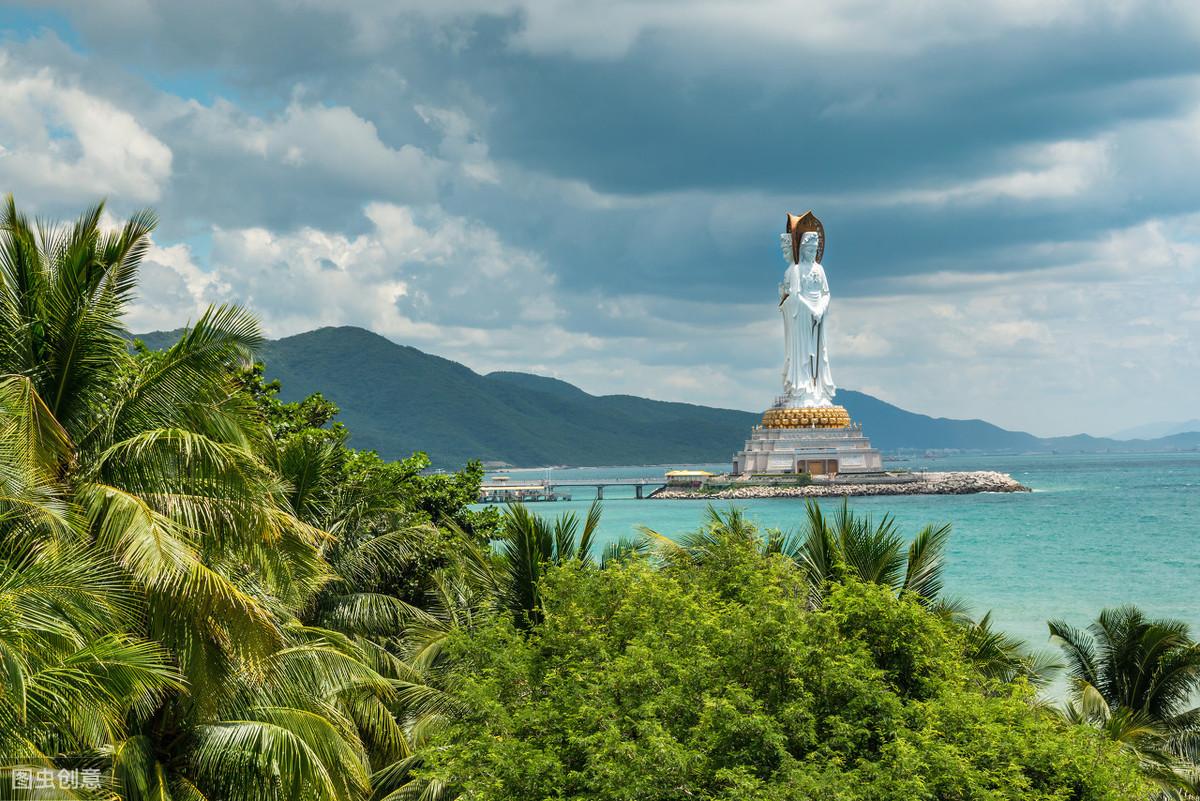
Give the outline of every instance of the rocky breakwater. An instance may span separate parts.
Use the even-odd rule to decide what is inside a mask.
[[[878,496],[884,495],[967,494],[986,492],[1027,492],[1032,491],[1007,474],[993,471],[975,471],[971,472],[935,472],[891,475],[860,480],[847,476],[827,481],[819,479],[808,485],[755,483],[753,479],[732,481],[726,484],[716,484],[698,489],[690,489],[666,487],[651,496],[656,499],[739,499],[801,497]]]

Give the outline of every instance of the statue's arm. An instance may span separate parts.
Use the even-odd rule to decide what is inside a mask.
[[[822,318],[827,310],[830,298],[830,295],[828,291],[823,291],[813,309],[813,316],[819,319]]]
[[[819,319],[823,317],[828,307],[830,299],[830,293],[827,280],[822,269],[821,271],[821,283],[820,294],[813,310],[814,316]]]

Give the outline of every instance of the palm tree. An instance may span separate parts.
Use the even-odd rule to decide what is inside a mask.
[[[11,377],[0,380],[0,751],[12,763],[33,767],[52,767],[55,754],[97,754],[110,744],[109,733],[120,730],[127,716],[152,708],[168,694],[183,689],[182,681],[162,647],[126,632],[135,620],[136,602],[114,564],[87,549],[80,531],[81,521],[65,502],[66,491],[50,470],[66,446],[66,439],[25,378]],[[0,782],[6,798],[18,792],[3,775]]]
[[[391,665],[398,702],[395,707],[406,736],[407,753],[376,771],[372,778],[372,801],[402,801],[408,799],[427,801],[441,801],[451,796],[450,790],[442,783],[425,779],[418,771],[425,765],[425,749],[432,739],[467,711],[456,696],[458,667],[447,653],[446,645],[455,634],[470,630],[495,614],[500,580],[495,563],[469,535],[459,531],[463,558],[436,572],[428,596],[428,619],[407,625],[395,651],[399,658]]]
[[[296,490],[256,455],[265,428],[232,376],[261,340],[254,319],[236,307],[212,307],[164,353],[131,355],[121,325],[154,224],[153,214],[141,211],[116,232],[101,231],[102,204],[88,210],[73,226],[32,225],[8,197],[0,219],[0,397],[9,412],[0,423],[0,527],[5,547],[0,589],[17,586],[28,601],[5,623],[15,635],[0,634],[0,658],[10,689],[2,698],[39,700],[37,676],[53,676],[56,696],[35,707],[20,703],[9,712],[29,730],[10,754],[81,748],[103,758],[127,798],[353,798],[365,793],[369,781],[368,742],[388,735],[370,698],[386,701],[394,692],[358,644],[335,632],[305,626],[298,617],[332,575],[320,552],[327,535],[296,516]],[[71,589],[67,578],[82,571],[92,580]],[[87,667],[102,656],[105,675],[90,675]]]
[[[78,531],[79,520],[72,515],[67,499],[67,489],[60,480],[59,467],[72,458],[70,439],[38,396],[30,380],[22,376],[2,376],[0,380],[0,524],[6,540],[16,539],[25,541],[62,534],[69,537]]]
[[[522,503],[509,506],[504,515],[498,567],[498,590],[501,601],[514,615],[519,625],[528,628],[542,620],[540,581],[547,566],[574,561],[587,565],[595,563],[592,551],[596,531],[600,523],[601,508],[599,502],[593,502],[587,513],[580,532],[580,520],[574,512],[561,515],[552,522],[530,511]]]
[[[137,603],[114,563],[87,549],[83,518],[72,507],[57,468],[71,460],[70,440],[25,376],[0,377],[0,750],[12,762],[30,767],[53,767],[55,755],[68,751],[79,755],[98,753],[111,743],[109,734],[122,728],[126,717],[157,705],[169,692],[182,690],[183,681],[160,646],[127,632],[136,620]],[[0,779],[6,798],[17,792],[6,772]]]
[[[844,501],[831,519],[823,513],[819,505],[810,499],[806,504],[806,526],[801,536],[790,541],[783,550],[796,561],[806,575],[810,589],[810,604],[818,606],[829,583],[848,576],[864,582],[886,585],[899,593],[910,593],[925,605],[932,606],[937,603],[943,584],[944,551],[951,532],[950,524],[925,524],[906,547],[894,519],[888,514],[876,522],[872,517],[859,515],[849,510],[848,501]]]
[[[1191,639],[1187,624],[1171,619],[1149,619],[1136,607],[1128,605],[1102,611],[1085,632],[1059,620],[1048,621],[1049,631],[1064,653],[1071,681],[1071,699],[1062,713],[1069,721],[1090,724],[1138,754],[1150,775],[1168,787],[1192,786],[1196,770],[1193,747],[1200,730],[1200,707],[1192,705],[1200,685],[1200,645]]]
[[[1040,650],[1030,650],[1024,641],[993,628],[990,611],[977,621],[959,619],[965,635],[965,656],[986,676],[1008,684],[1022,678],[1036,687],[1047,687],[1055,673],[1063,667],[1050,653]]]
[[[764,546],[767,551],[777,550],[781,545],[779,532],[769,532],[765,547],[757,524],[745,516],[743,508],[731,505],[724,511],[710,504],[706,507],[702,523],[695,531],[689,532],[674,540],[650,528],[643,526],[639,529],[645,541],[655,544],[660,556],[669,560],[681,559],[686,562],[700,563],[713,558],[727,546],[734,543],[756,547]]]

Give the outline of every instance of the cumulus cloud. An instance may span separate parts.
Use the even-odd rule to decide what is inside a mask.
[[[143,271],[142,300],[134,311],[133,326],[165,325],[171,316],[215,302],[240,302],[256,310],[270,334],[281,337],[324,325],[359,325],[397,338],[436,343],[448,337],[468,337],[480,343],[491,331],[525,325],[552,325],[564,314],[553,294],[555,280],[537,256],[506,244],[497,232],[476,221],[450,215],[436,206],[417,208],[386,203],[369,203],[363,211],[370,230],[357,236],[309,227],[281,233],[262,227],[212,229],[208,269],[198,266],[188,245],[152,248]]]
[[[172,330],[198,318],[210,303],[221,302],[231,297],[231,288],[215,274],[203,268],[198,264],[190,246],[184,243],[162,246],[155,242],[148,250],[141,267],[136,298],[124,323],[129,330],[140,333],[158,330]]]
[[[177,168],[172,191],[163,209],[166,217],[191,216],[202,209],[203,221],[227,227],[262,226],[281,229],[302,224],[347,227],[360,217],[359,210],[368,201],[435,203],[449,168],[444,161],[411,142],[386,143],[374,124],[351,108],[306,97],[302,91],[297,91],[281,110],[253,114],[221,97],[207,105],[196,100],[163,102],[156,113],[156,126],[175,145]]]
[[[278,172],[301,171],[310,177],[351,185],[365,193],[429,195],[433,193],[439,165],[420,148],[406,143],[393,148],[381,141],[375,125],[346,107],[305,101],[298,96],[278,115],[263,117],[246,114],[229,101],[221,100],[209,107],[193,101],[186,104],[175,124],[187,129],[210,152],[224,152],[232,160],[249,157]]]
[[[1008,172],[932,189],[913,189],[864,195],[858,199],[866,205],[945,205],[953,203],[982,203],[1003,200],[1023,201],[1077,197],[1091,189],[1099,182],[1108,177],[1110,144],[1104,139],[1093,141],[1063,141],[1021,149],[1027,152],[1015,156],[1014,162],[1027,165]]]
[[[130,112],[83,90],[49,68],[28,68],[15,62],[0,50],[0,105],[5,111],[0,117],[0,183],[30,202],[57,200],[65,195],[76,197],[118,195],[136,202],[157,202],[171,173],[172,153],[169,147],[144,128]]]
[[[497,167],[489,158],[488,147],[474,121],[460,109],[416,105],[415,110],[425,122],[434,126],[442,132],[442,139],[439,151],[448,161],[458,164],[465,175],[474,180],[485,183],[497,183],[499,179]]]

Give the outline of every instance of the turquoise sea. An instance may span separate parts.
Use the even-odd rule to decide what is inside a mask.
[[[877,516],[890,512],[909,536],[927,521],[953,523],[946,573],[946,593],[967,600],[976,614],[991,610],[998,626],[1038,647],[1047,645],[1046,618],[1060,617],[1075,625],[1086,625],[1101,608],[1131,601],[1153,615],[1184,619],[1200,632],[1200,454],[965,456],[889,463],[890,468],[942,470],[1000,470],[1034,489],[1034,493],[896,497],[851,499],[852,508]],[[706,501],[634,500],[632,487],[605,489],[600,544],[637,533],[635,527],[644,524],[671,537],[698,527]],[[802,499],[768,499],[735,502],[764,527],[797,528],[802,522]],[[590,478],[656,476],[664,467],[556,468],[553,477]],[[531,505],[537,512],[552,515],[575,509],[582,516],[595,494],[591,488],[572,488],[573,500]],[[512,470],[511,480],[543,478],[546,470]],[[727,470],[727,465],[700,466],[716,471]],[[822,501],[829,507],[841,501]]]

